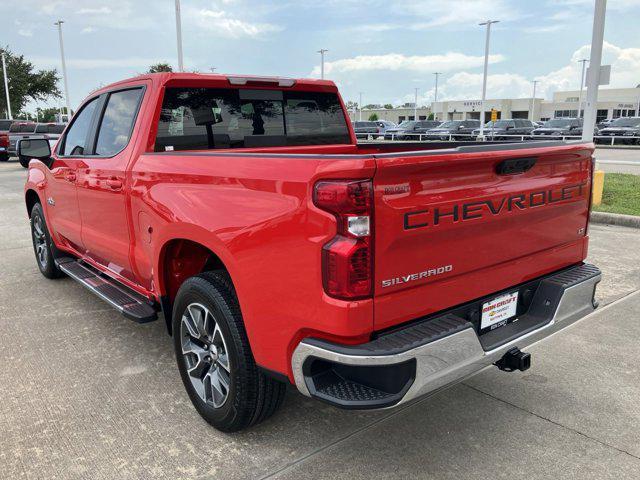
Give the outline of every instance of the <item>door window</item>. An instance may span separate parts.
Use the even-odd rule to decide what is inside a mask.
[[[73,123],[67,133],[60,153],[65,156],[74,155],[83,155],[88,134],[97,103],[97,97],[86,104],[74,118]]]
[[[95,155],[108,157],[115,155],[124,149],[129,142],[139,103],[142,93],[142,88],[133,89],[115,92],[110,94],[104,113],[100,127],[95,151]]]

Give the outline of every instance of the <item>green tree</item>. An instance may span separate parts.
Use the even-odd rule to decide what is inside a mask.
[[[357,110],[358,108],[358,103],[353,101],[347,101],[345,107],[346,105],[347,110],[350,111]]]
[[[371,121],[377,121],[379,119],[377,114],[376,113],[372,113],[369,117],[368,120]]]
[[[150,66],[148,73],[174,72],[170,64],[166,62],[161,62]]]
[[[23,55],[18,55],[11,52],[8,47],[0,48],[0,52],[4,52],[9,83],[9,94],[12,112],[15,117],[26,116],[23,110],[28,101],[43,101],[50,97],[61,97],[60,92],[57,86],[59,78],[55,69],[47,70],[36,70],[33,64],[25,59]],[[4,116],[7,109],[4,82],[0,82],[0,115]]]
[[[56,121],[56,115],[59,114],[59,109],[55,107],[51,107],[42,109],[40,108],[37,109],[38,113],[38,117],[41,122],[47,123]]]
[[[435,120],[435,118],[434,113],[431,113],[429,114],[427,119],[430,120]]]
[[[391,104],[385,104],[384,107],[386,109],[393,109],[393,105]]]

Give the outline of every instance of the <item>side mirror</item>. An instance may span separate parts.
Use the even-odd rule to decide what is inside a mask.
[[[509,126],[511,125],[507,126],[506,125],[506,130],[510,130],[514,128],[514,126]]]
[[[50,167],[51,159],[51,148],[48,139],[20,139],[17,144],[16,151],[21,163],[25,165],[32,159],[38,159]]]

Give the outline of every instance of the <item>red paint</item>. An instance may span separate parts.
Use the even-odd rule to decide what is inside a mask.
[[[163,74],[135,78],[101,89],[97,94],[124,87],[145,85],[146,89],[131,140],[125,150],[112,159],[75,159],[55,157],[51,170],[39,162],[31,162],[26,188],[38,193],[57,247],[84,259],[112,277],[157,301],[162,295],[174,296],[182,280],[211,265],[227,267],[236,289],[253,353],[259,365],[290,375],[290,355],[299,341],[309,335],[346,343],[362,343],[373,332],[489,294],[583,260],[589,243],[584,233],[588,218],[592,145],[588,144],[465,153],[446,151],[409,156],[407,144],[357,146],[351,129],[352,144],[338,145],[217,150],[213,156],[154,154],[153,147],[165,85],[231,87],[223,75]],[[340,300],[327,294],[323,285],[322,250],[341,231],[335,213],[314,206],[312,189],[321,180],[373,180],[372,228],[373,294],[357,300]],[[495,208],[505,196],[560,188],[583,183],[581,194],[557,203],[491,214],[489,203],[465,211],[482,217],[464,220],[443,216],[439,224],[405,231],[403,221],[405,213],[426,210],[425,219],[433,218],[434,208],[446,212],[465,203],[488,202]],[[495,166],[504,159],[537,156],[537,164],[527,173],[511,176],[496,175]],[[451,264],[451,270],[383,288],[382,280],[408,275]],[[331,81],[301,80],[291,90],[337,91]],[[298,157],[272,156],[276,153],[307,155]],[[48,197],[55,198],[55,208],[45,203]],[[207,252],[217,256],[213,264]]]

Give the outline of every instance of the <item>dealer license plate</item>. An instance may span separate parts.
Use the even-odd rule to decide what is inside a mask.
[[[483,303],[481,313],[481,331],[494,329],[505,325],[516,315],[518,299],[518,291],[506,294],[497,297],[487,302]]]

